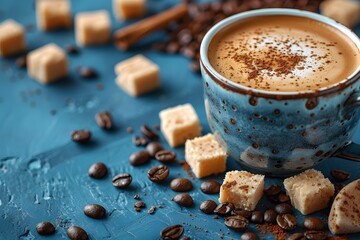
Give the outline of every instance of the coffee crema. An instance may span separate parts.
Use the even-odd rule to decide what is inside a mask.
[[[279,15],[248,18],[231,25],[217,33],[210,43],[208,50],[208,57],[211,64],[221,75],[232,81],[251,88],[277,92],[300,92],[311,91],[332,86],[349,77],[360,65],[360,50],[352,40],[338,29],[327,24],[311,19],[303,17]]]

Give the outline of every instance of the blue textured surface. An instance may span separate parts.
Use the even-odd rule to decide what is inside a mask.
[[[70,56],[70,77],[64,81],[48,86],[42,86],[27,77],[25,70],[15,68],[14,59],[0,60],[0,239],[42,239],[35,231],[35,226],[38,222],[46,220],[56,224],[57,230],[56,234],[46,239],[66,239],[66,227],[73,224],[83,227],[89,234],[91,239],[158,239],[160,230],[169,225],[181,223],[185,228],[185,234],[194,239],[218,239],[218,234],[223,234],[226,239],[233,238],[238,240],[241,234],[227,229],[224,225],[222,218],[216,220],[198,210],[201,201],[208,199],[216,200],[217,196],[206,195],[198,190],[202,180],[194,180],[194,188],[190,193],[196,202],[193,208],[181,208],[170,200],[175,194],[168,187],[170,179],[179,176],[189,177],[177,163],[170,166],[171,172],[168,182],[156,186],[146,178],[147,169],[159,163],[153,161],[144,166],[134,168],[130,166],[127,159],[130,154],[138,149],[130,142],[133,135],[126,133],[126,128],[130,126],[134,128],[137,135],[140,124],[146,123],[150,125],[159,124],[158,111],[164,108],[188,102],[194,104],[204,129],[204,133],[209,132],[204,109],[202,83],[199,76],[191,73],[187,67],[189,63],[184,57],[166,55],[147,49],[152,40],[164,38],[162,34],[157,34],[139,44],[136,51],[122,52],[116,51],[112,45],[82,49],[78,56]],[[161,66],[162,89],[150,94],[136,99],[128,96],[115,85],[113,68],[116,63],[140,52]],[[32,1],[0,0],[0,21],[9,18],[13,18],[21,23],[35,25],[35,14]],[[53,41],[61,46],[74,42],[73,30],[47,33],[43,33],[33,29],[27,33],[28,48],[31,50]],[[360,164],[333,158],[316,167],[328,177],[330,169],[337,168],[352,172],[352,179],[360,178]],[[72,2],[74,12],[101,9],[111,10],[111,1],[77,0]],[[94,120],[94,114],[108,109],[114,117],[116,128],[113,132],[105,132],[98,128]],[[83,214],[83,207],[89,203],[100,203],[108,210],[108,217],[104,220],[90,219]],[[89,128],[93,133],[93,140],[91,144],[80,146],[70,141],[70,131],[80,128]],[[88,168],[93,162],[104,161],[110,169],[109,175],[104,180],[92,180],[87,175]],[[121,172],[130,172],[133,176],[133,182],[130,188],[126,190],[115,189],[111,184],[111,176]],[[78,65],[94,66],[101,76],[97,80],[82,80],[75,72]],[[167,7],[176,2],[168,0],[151,0],[149,5],[151,13]],[[148,208],[139,213],[133,211],[133,196],[138,192]],[[155,215],[150,215],[146,212],[152,204],[156,206],[164,202],[164,207],[156,210]],[[265,208],[272,206],[264,198],[258,207]],[[328,210],[314,214],[325,220]],[[268,179],[266,184],[281,183],[281,179]],[[178,158],[183,160],[183,148],[177,148]],[[234,169],[238,166],[229,159],[228,169]],[[122,26],[113,19],[113,30]],[[354,140],[360,141],[360,133],[358,129]],[[97,90],[98,83],[105,85],[102,91]],[[297,213],[299,225],[304,218]],[[360,235],[353,235],[351,239],[359,239]],[[215,178],[221,182],[223,174]],[[168,147],[163,138],[162,143]],[[268,239],[274,238],[269,234]]]

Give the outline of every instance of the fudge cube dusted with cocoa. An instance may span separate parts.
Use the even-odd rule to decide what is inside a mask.
[[[175,147],[182,145],[186,142],[186,140],[201,136],[201,131],[202,129],[197,115],[192,105],[190,104],[186,104],[182,105],[179,105],[175,107],[169,108],[161,111],[159,114],[161,122],[161,129],[166,139],[170,146]]]
[[[320,10],[321,14],[322,14],[333,19],[350,28],[354,27],[359,23],[360,19],[360,3],[355,0],[327,0],[323,2],[322,2],[320,6]]]
[[[344,187],[336,196],[332,205],[330,213],[328,220],[328,224],[330,231],[334,234],[348,234],[360,232],[360,179],[357,179]]]
[[[264,176],[250,173],[246,171],[231,171],[226,173],[224,181],[220,189],[219,203],[229,202],[233,203],[236,207],[245,210],[251,211],[255,209],[257,204],[261,198],[263,194],[264,186]]]
[[[116,81],[119,87],[129,94],[133,96],[138,96],[143,94],[148,93],[160,87],[159,71],[159,67],[154,63],[142,55],[138,55],[118,63],[115,67],[115,73],[118,74]]]
[[[69,28],[71,25],[71,6],[69,0],[36,0],[36,4],[37,24],[39,29],[46,31],[64,28]]]
[[[27,56],[27,60],[28,72],[29,76],[35,79],[43,84],[48,84],[56,81],[64,77],[68,74],[68,61],[65,52],[59,47],[55,44],[49,44],[30,52]]]
[[[331,198],[334,194],[334,187],[332,183],[320,172],[313,169],[309,169],[295,176],[285,179],[284,182],[285,189],[291,200],[292,205],[304,215],[312,213],[327,207],[329,203]]]
[[[24,29],[20,24],[15,21],[11,19],[7,19],[9,20],[6,20],[0,24],[0,56],[6,57],[17,54],[23,52],[26,48]]]
[[[226,169],[226,163],[227,155],[225,150],[211,133],[207,135],[189,140],[186,141],[185,146],[185,159],[192,169],[197,178],[202,178],[214,174],[223,173]]]
[[[75,18],[75,30],[76,40],[78,44],[82,46],[97,45],[108,43],[110,39],[111,29],[111,23],[109,15],[106,10],[97,10],[99,11],[87,12],[82,12],[77,14]]]
[[[146,9],[146,0],[113,0],[113,10],[114,14],[118,20],[126,20],[128,19],[140,17],[145,15]]]

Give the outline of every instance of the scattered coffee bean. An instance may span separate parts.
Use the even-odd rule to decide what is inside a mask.
[[[319,231],[324,229],[324,224],[321,219],[314,217],[309,217],[304,220],[304,227],[309,230],[315,230]]]
[[[96,114],[95,118],[97,123],[99,127],[104,129],[109,130],[111,129],[113,125],[112,121],[112,117],[110,113],[108,112],[101,112],[97,114]]]
[[[260,211],[254,211],[254,213],[253,211],[250,219],[251,221],[252,222],[256,224],[262,224],[264,221],[264,213]]]
[[[159,138],[159,135],[155,132],[148,126],[146,125],[142,125],[141,127],[141,131],[144,135],[145,136],[149,138],[150,139],[155,140]]]
[[[278,214],[274,209],[269,209],[265,211],[264,214],[264,221],[267,223],[274,223],[276,222],[276,218]]]
[[[155,157],[156,153],[162,150],[163,150],[163,149],[162,145],[157,142],[150,142],[146,147],[146,149],[150,156],[153,158]]]
[[[149,179],[154,182],[159,183],[165,181],[168,176],[170,171],[169,171],[168,167],[164,165],[159,165],[161,166],[156,166],[150,169],[147,174]]]
[[[142,137],[134,136],[132,140],[134,144],[134,145],[139,146],[146,146],[148,142],[146,138]]]
[[[222,203],[217,206],[214,211],[215,214],[222,215],[222,216],[229,215],[235,208],[233,204],[229,202],[224,202],[226,203]]]
[[[98,204],[89,204],[85,206],[83,212],[84,210],[84,214],[91,218],[97,219],[101,219],[105,218],[106,214],[106,211],[104,207]]]
[[[275,209],[278,214],[282,214],[289,213],[289,214],[293,212],[292,206],[290,204],[286,203],[279,203],[281,204],[277,204],[275,207]]]
[[[89,168],[88,173],[89,176],[96,179],[100,179],[106,176],[108,171],[108,170],[105,164],[100,162],[96,163],[95,163]]]
[[[277,224],[283,229],[287,231],[291,231],[291,230],[295,229],[297,224],[296,219],[293,215],[289,214],[279,214],[276,219]]]
[[[173,179],[170,184],[170,187],[173,191],[180,192],[190,191],[191,190],[193,186],[191,181],[189,179],[185,178],[175,178],[177,179]]]
[[[240,231],[244,231],[248,228],[249,224],[249,220],[243,217],[238,215],[239,216],[232,216],[226,217],[225,221],[225,225],[229,228]]]
[[[132,176],[130,174],[126,173],[116,175],[112,180],[112,183],[115,187],[123,189],[128,187],[131,184],[132,180]]]
[[[143,201],[139,201],[135,203],[134,206],[136,208],[144,208],[145,207],[145,203]]]
[[[160,237],[165,240],[172,240],[179,239],[183,233],[184,231],[184,229],[182,225],[172,225],[174,226],[170,226],[160,231]]]
[[[79,53],[79,51],[77,47],[73,45],[69,44],[65,46],[65,51],[66,49],[67,53],[71,54],[75,54],[74,55]]]
[[[68,228],[66,232],[68,236],[71,240],[87,240],[88,238],[88,236],[85,230],[80,227],[76,226],[72,226]]]
[[[135,194],[133,198],[136,200],[139,200],[140,199],[140,195],[139,194]]]
[[[180,194],[177,194],[172,200],[178,204],[185,207],[189,207],[193,205],[193,201],[192,197],[188,194],[184,193]]]
[[[140,212],[141,210],[141,208],[138,208],[136,207],[134,208],[136,212]]]
[[[203,201],[200,206],[200,210],[206,214],[210,214],[214,212],[214,210],[217,206],[217,204],[212,200],[205,200],[207,201]]]
[[[333,178],[337,181],[341,181],[340,182],[348,180],[350,177],[351,176],[350,173],[346,172],[342,170],[331,170],[331,174]]]
[[[306,239],[303,233],[295,233],[291,235],[286,238],[286,240],[306,240]]]
[[[234,215],[239,215],[244,217],[248,219],[250,219],[250,218],[252,214],[252,212],[246,210],[236,209],[234,210],[233,210],[231,214]]]
[[[287,195],[285,194],[287,193],[281,193],[276,197],[278,197],[278,201],[282,203],[289,202],[290,200],[289,196]]]
[[[218,182],[214,180],[207,180],[202,183],[200,187],[201,191],[207,194],[215,194],[219,193],[221,184]]]
[[[27,66],[26,56],[20,56],[22,57],[17,58],[15,63],[18,68],[26,68]]]
[[[156,207],[154,206],[150,206],[152,207],[148,210],[148,214],[154,214],[156,209]]]
[[[87,130],[77,130],[73,131],[71,135],[72,139],[74,142],[83,143],[89,142],[91,138],[91,132]]]
[[[321,231],[306,231],[305,234],[304,234],[307,240],[323,240],[327,239],[328,235],[325,232]]]
[[[162,150],[160,151],[155,154],[155,158],[159,161],[165,163],[170,163],[175,161],[176,159],[176,153],[172,151],[168,150]]]
[[[98,76],[96,71],[93,68],[89,67],[79,67],[78,70],[78,72],[81,77],[86,79],[95,78]]]
[[[132,133],[133,132],[133,128],[131,127],[127,127],[127,129],[126,129],[128,133]]]
[[[249,232],[247,232],[243,234],[242,235],[240,239],[241,240],[259,240],[259,238],[256,234]]]
[[[134,166],[142,165],[146,163],[150,160],[150,156],[149,156],[148,152],[144,151],[139,151],[130,155],[129,160],[130,164]]]
[[[281,187],[277,185],[272,185],[268,186],[267,188],[265,188],[264,192],[267,196],[271,196],[278,195],[281,191]]]
[[[54,234],[56,230],[55,229],[54,225],[52,223],[48,222],[41,222],[36,225],[36,231],[41,235],[45,235],[43,236],[50,235]]]

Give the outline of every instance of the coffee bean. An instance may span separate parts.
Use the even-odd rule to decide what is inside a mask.
[[[175,161],[176,160],[176,156],[175,152],[168,150],[162,150],[160,151],[155,154],[155,158],[159,161],[165,163],[170,163]]]
[[[65,46],[65,51],[66,49],[67,53],[71,54],[75,54],[74,55],[79,53],[79,51],[77,47],[73,45],[69,45],[71,44]]]
[[[250,219],[251,221],[252,222],[256,224],[260,224],[263,223],[264,219],[264,213],[260,211],[254,211],[254,213],[253,211]]]
[[[203,201],[200,206],[200,210],[206,214],[210,214],[214,212],[214,210],[217,206],[217,204],[212,200],[205,200],[207,201]]]
[[[141,127],[141,131],[144,135],[145,136],[149,138],[150,139],[155,140],[159,138],[159,135],[155,132],[148,126],[146,125],[142,125]]]
[[[224,216],[225,215],[229,215],[235,208],[233,204],[229,202],[225,202],[220,204],[214,209],[214,213],[220,215]]]
[[[106,211],[104,207],[98,204],[89,204],[84,207],[84,214],[91,218],[97,219],[101,219],[105,218],[106,215]]]
[[[182,225],[172,225],[174,226],[170,226],[160,231],[160,237],[165,240],[175,240],[180,238],[184,231],[184,229]]]
[[[73,131],[71,135],[72,139],[74,142],[83,143],[89,142],[91,138],[91,132],[87,130],[77,130]]]
[[[286,240],[306,240],[306,239],[303,233],[295,233],[286,238]]]
[[[71,240],[87,240],[88,238],[88,236],[85,230],[80,227],[76,226],[72,226],[68,228],[66,232],[68,236]]]
[[[156,207],[155,206],[151,206],[151,207],[148,211],[149,214],[154,214],[156,209]]]
[[[139,200],[140,199],[140,195],[139,194],[135,194],[133,198],[136,200]]]
[[[130,155],[129,160],[130,164],[134,166],[142,165],[146,163],[150,160],[150,156],[149,156],[148,152],[144,151],[139,151]]]
[[[136,208],[144,208],[145,207],[145,203],[143,201],[139,201],[135,203],[134,206]]]
[[[26,68],[27,66],[26,56],[20,56],[22,57],[17,58],[15,63],[18,68]]]
[[[304,220],[304,227],[309,230],[317,230],[317,231],[325,229],[324,228],[324,224],[321,219],[314,217],[309,217]]]
[[[293,212],[292,206],[290,204],[286,203],[279,203],[281,204],[277,204],[275,207],[275,209],[278,214],[284,214],[289,213],[289,214]]]
[[[112,121],[112,117],[110,113],[108,112],[101,112],[97,114],[96,114],[95,118],[97,123],[99,127],[107,130],[111,129],[113,125]]]
[[[237,215],[239,216],[234,216],[226,217],[225,221],[225,225],[229,228],[240,231],[243,231],[247,229],[249,225],[249,221],[245,218],[241,216]]]
[[[45,235],[43,236],[50,235],[54,234],[56,230],[55,229],[54,225],[52,223],[48,222],[41,222],[36,225],[36,231],[41,235]]]
[[[190,191],[191,190],[193,186],[191,181],[189,179],[185,178],[175,178],[177,179],[173,179],[170,184],[170,187],[173,191],[180,192]]]
[[[78,70],[78,72],[81,77],[86,79],[95,78],[98,76],[96,71],[93,68],[89,67],[79,67]]]
[[[290,231],[296,228],[296,223],[297,225],[296,219],[293,215],[289,214],[279,214],[276,219],[277,224],[283,229],[287,231]]]
[[[287,193],[281,193],[276,197],[278,197],[278,201],[282,203],[287,202],[291,201],[290,200],[289,196],[287,195],[285,194]]]
[[[149,143],[146,147],[146,149],[150,156],[153,158],[155,157],[156,153],[162,150],[163,150],[163,146],[160,144],[156,142],[153,142]]]
[[[108,171],[108,170],[105,164],[100,162],[96,163],[95,163],[89,168],[88,173],[89,176],[96,179],[100,179],[106,176]]]
[[[112,183],[115,187],[123,189],[128,187],[131,184],[132,180],[132,176],[130,174],[126,173],[116,175],[112,180]]]
[[[148,142],[146,138],[142,137],[134,136],[132,140],[134,144],[134,145],[139,146],[146,146]]]
[[[331,170],[331,174],[332,176],[335,180],[340,182],[348,180],[350,177],[351,176],[350,173],[346,172],[342,170]]]
[[[243,234],[242,235],[240,239],[241,240],[259,240],[259,238],[256,234],[249,232],[247,232]]]
[[[267,196],[271,196],[278,195],[281,191],[281,187],[277,185],[272,185],[268,186],[267,188],[265,188],[264,192]]]
[[[177,194],[172,200],[178,204],[185,207],[189,207],[193,205],[193,201],[192,197],[188,194],[184,193],[180,194]]]
[[[306,231],[305,234],[304,234],[307,240],[323,240],[327,239],[328,235],[325,232],[321,231]]]
[[[178,53],[180,48],[180,47],[179,43],[175,42],[170,42],[166,47],[166,52],[173,54]]]
[[[152,181],[158,183],[165,181],[168,176],[170,171],[169,170],[165,165],[159,165],[161,166],[156,166],[152,168],[148,171],[148,178]]]
[[[207,180],[202,183],[200,187],[201,191],[207,194],[215,194],[219,193],[221,184],[218,182],[214,180]]]
[[[276,222],[276,218],[278,214],[277,213],[274,209],[269,209],[265,211],[264,216],[264,221],[267,223],[274,223]]]
[[[250,219],[250,218],[252,214],[252,212],[246,210],[236,209],[234,210],[233,210],[231,214],[234,215],[239,215],[244,217],[248,219]]]

